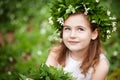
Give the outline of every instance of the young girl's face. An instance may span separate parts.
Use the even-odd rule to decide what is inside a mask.
[[[90,25],[85,17],[86,16],[84,16],[81,14],[78,14],[70,16],[67,20],[66,19],[63,27],[63,36],[62,34],[63,38],[63,41],[67,48],[71,51],[79,51],[87,49],[91,40],[93,36],[93,34],[90,28]]]

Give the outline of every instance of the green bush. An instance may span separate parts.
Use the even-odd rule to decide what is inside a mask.
[[[47,65],[43,64],[41,64],[39,68],[35,70],[30,70],[28,74],[24,75],[22,74],[18,74],[19,80],[28,80],[26,79],[33,80],[74,80],[76,79],[72,77],[70,73],[65,73],[62,68],[55,68],[52,66],[48,67]]]

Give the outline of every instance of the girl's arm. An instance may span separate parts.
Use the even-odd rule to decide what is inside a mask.
[[[109,70],[109,64],[107,59],[105,58],[106,59],[101,59],[99,63],[95,66],[95,72],[93,72],[92,79],[93,80],[105,80],[107,76],[107,74]]]
[[[50,50],[50,55],[49,53],[48,57],[46,61],[46,65],[51,66],[52,66],[56,67],[58,63],[57,64],[56,56],[55,52],[51,51]]]

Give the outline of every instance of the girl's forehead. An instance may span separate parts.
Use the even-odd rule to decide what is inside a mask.
[[[81,23],[81,21],[84,22],[88,22],[87,18],[85,18],[87,17],[81,14],[77,14],[75,15],[71,15],[64,21],[67,22],[73,22],[71,21],[76,22],[80,21]]]
[[[76,14],[78,15],[72,15],[70,16],[66,19],[64,24],[66,25],[73,26],[89,26],[89,22],[85,16],[80,14]]]

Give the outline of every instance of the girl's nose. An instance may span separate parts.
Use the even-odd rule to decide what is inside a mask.
[[[71,31],[70,37],[72,38],[76,38],[76,33],[73,29],[73,31]]]

